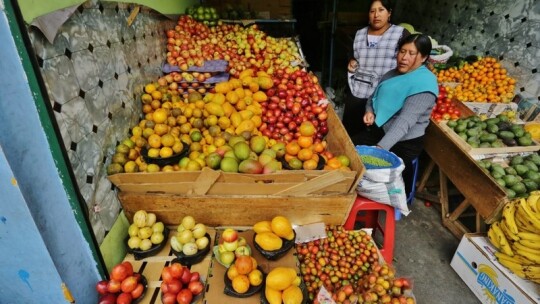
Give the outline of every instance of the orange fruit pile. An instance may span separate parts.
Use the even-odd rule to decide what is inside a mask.
[[[494,57],[484,57],[473,63],[467,63],[460,69],[452,67],[446,70],[442,70],[437,73],[438,82],[443,84],[447,90],[450,98],[454,97],[460,101],[489,102],[493,103],[504,102],[510,102],[514,96],[514,92],[516,80],[507,75],[507,71]],[[444,83],[459,83],[454,87]]]

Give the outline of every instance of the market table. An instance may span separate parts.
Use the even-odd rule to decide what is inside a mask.
[[[450,137],[439,123],[432,121],[426,131],[425,150],[431,159],[419,182],[417,196],[427,198],[424,192],[428,178],[435,166],[439,168],[439,192],[438,197],[441,207],[442,222],[457,238],[461,238],[466,232],[485,232],[485,224],[489,224],[497,219],[503,206],[508,200],[505,192],[493,179],[476,164],[476,160]],[[449,180],[464,198],[455,209],[450,210],[448,183]],[[470,207],[474,208],[475,226],[473,231],[463,224],[462,219],[472,216],[466,212]]]

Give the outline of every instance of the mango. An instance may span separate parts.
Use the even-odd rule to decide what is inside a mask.
[[[238,79],[240,79],[240,80],[244,78],[245,77],[251,77],[255,75],[253,74],[255,74],[253,69],[245,69],[247,70],[243,70],[239,75]]]
[[[283,242],[283,241],[280,237],[275,234],[271,232],[262,232],[264,233],[260,233],[255,236],[255,242],[263,249],[267,251],[273,251],[282,248]]]
[[[238,169],[238,172],[242,173],[255,174],[261,174],[263,171],[263,166],[256,160],[254,160],[249,158],[240,162]]]
[[[225,112],[222,106],[216,103],[210,102],[212,103],[209,103],[205,104],[205,110],[212,115],[214,115],[218,117],[220,117],[225,115]]]
[[[246,160],[249,158],[250,154],[251,151],[247,142],[244,141],[236,143],[233,147],[234,153],[237,158],[242,161],[242,160]],[[246,167],[250,165],[248,164],[244,165],[246,166]],[[262,172],[262,167],[261,170]]]
[[[292,226],[290,222],[286,217],[282,216],[277,216],[272,219],[271,223],[272,231],[278,236],[284,238],[286,238],[291,241],[293,237],[294,239],[294,235]],[[292,236],[292,238],[290,239],[289,238]]]
[[[285,289],[282,293],[282,300],[284,304],[301,304],[303,300],[303,295],[302,291],[298,286],[292,285]]]
[[[254,121],[250,120],[244,120],[236,127],[235,132],[237,135],[241,134],[246,131],[250,132],[251,133],[255,129],[255,125]]]
[[[259,76],[257,79],[257,81],[260,87],[261,88],[265,90],[270,89],[272,86],[273,88],[273,81],[271,77],[267,76]]]

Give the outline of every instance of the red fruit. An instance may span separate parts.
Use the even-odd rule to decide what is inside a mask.
[[[113,268],[110,275],[111,279],[115,280],[119,282],[123,281],[124,279],[130,275],[129,272],[129,270],[124,263],[122,263],[113,267]],[[132,273],[132,269],[131,267],[131,271]]]
[[[198,272],[192,272],[191,275],[190,282],[196,281],[200,281],[200,273]]]
[[[117,295],[112,293],[107,293],[109,294],[102,295],[99,299],[98,304],[115,304],[117,299]]]
[[[161,278],[163,282],[167,283],[173,280],[174,278],[171,271],[170,267],[164,267],[161,274]]]
[[[122,293],[117,297],[116,302],[116,304],[130,304],[132,301],[133,300],[131,294],[129,293]]]
[[[110,279],[107,286],[107,291],[110,293],[117,293],[121,291],[121,282],[116,280]]]
[[[132,292],[131,290],[131,295],[133,299],[137,299],[137,298],[141,297],[141,296],[144,291],[144,286],[140,283],[138,283],[136,287]]]
[[[171,275],[176,279],[180,279],[184,270],[182,265],[179,263],[173,263],[172,265],[171,263],[170,269]]]
[[[96,284],[96,288],[97,292],[101,295],[105,295],[105,294],[109,293],[107,289],[108,281],[104,280],[101,281],[100,281]]]
[[[181,290],[183,286],[182,281],[181,283],[179,279],[174,279],[170,282],[166,283],[167,285],[168,292],[170,292],[174,294],[176,294]]]
[[[191,292],[195,296],[199,294],[204,290],[204,286],[202,282],[198,281],[191,281],[188,286],[188,288]]]
[[[176,302],[177,300],[178,304],[190,304],[193,298],[193,296],[192,292],[188,289],[183,289],[177,294],[176,298]]]
[[[137,278],[133,276],[129,276],[121,282],[121,288],[122,292],[127,293],[131,293],[137,286],[138,282]]]
[[[163,292],[162,295],[161,299],[163,304],[176,304],[176,294],[175,294],[168,292]]]
[[[190,270],[186,267],[184,265],[184,270],[180,279],[180,281],[184,284],[188,284],[190,281],[192,275],[191,274]]]

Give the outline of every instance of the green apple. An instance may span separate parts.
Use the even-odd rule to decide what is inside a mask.
[[[223,244],[224,248],[228,251],[233,252],[238,248],[238,240],[236,240],[232,242],[228,242],[224,241]]]
[[[196,223],[194,218],[193,217],[188,215],[183,218],[181,222],[182,226],[189,230],[193,228],[194,227]]]
[[[198,239],[202,237],[206,234],[206,227],[205,225],[201,223],[197,223],[193,228],[192,230],[193,236],[196,239]]]
[[[209,239],[206,237],[200,237],[202,238],[198,238],[195,242],[199,250],[206,249],[209,244]]]
[[[228,265],[232,264],[235,258],[235,254],[233,252],[229,251],[226,251],[220,254],[220,260],[223,264]]]

